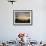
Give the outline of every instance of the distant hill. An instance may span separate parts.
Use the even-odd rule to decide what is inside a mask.
[[[25,20],[21,20],[17,19],[16,18],[15,23],[30,23],[30,19]]]

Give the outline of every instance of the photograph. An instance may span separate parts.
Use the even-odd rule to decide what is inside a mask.
[[[32,10],[14,10],[13,13],[13,24],[32,24]]]

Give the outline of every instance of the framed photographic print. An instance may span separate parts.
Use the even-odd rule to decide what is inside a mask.
[[[16,25],[16,24],[19,25],[17,24],[22,25],[27,25],[31,24],[32,26],[32,10],[13,10],[13,24]]]

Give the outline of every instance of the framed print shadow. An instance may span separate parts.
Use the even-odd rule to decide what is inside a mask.
[[[32,25],[32,10],[13,10],[13,24],[16,25]]]

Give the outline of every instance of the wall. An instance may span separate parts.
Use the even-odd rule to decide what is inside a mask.
[[[13,4],[13,5],[9,2],[6,0],[0,0],[0,40],[12,40],[10,39],[14,40],[15,40],[15,39],[17,36],[19,32],[24,32],[30,34],[31,36],[30,37],[34,40],[38,40],[36,41],[44,40],[42,41],[46,40],[46,1],[44,0],[17,0],[16,3]],[[26,9],[24,10],[28,9],[31,10],[29,9],[33,10],[33,25],[31,26],[14,26],[13,23],[13,10],[23,10]]]

